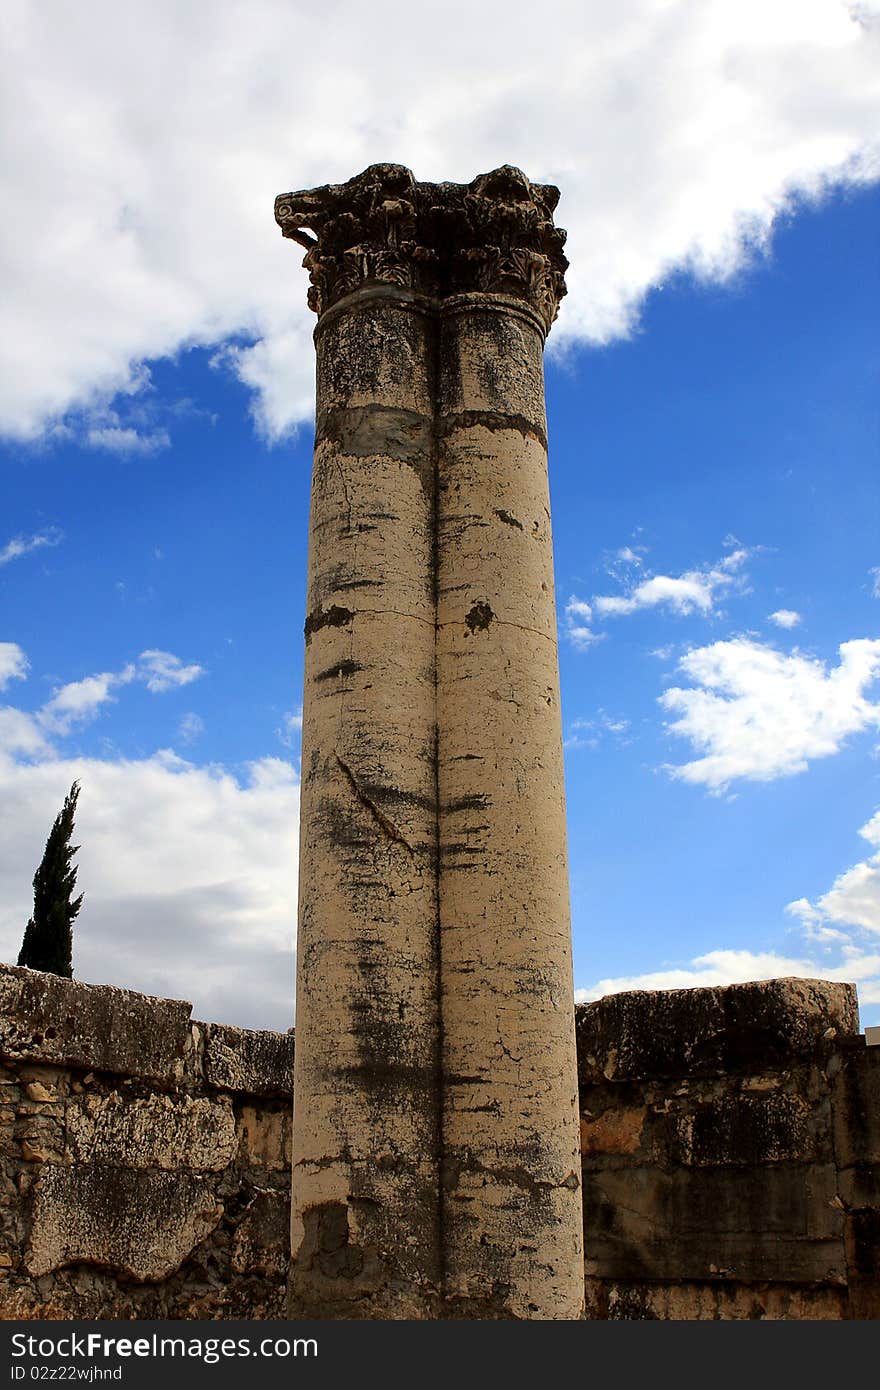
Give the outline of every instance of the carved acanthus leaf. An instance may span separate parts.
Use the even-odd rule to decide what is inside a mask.
[[[417,183],[409,170],[399,165],[375,164],[347,183],[279,196],[274,211],[282,233],[307,249],[303,264],[310,272],[309,305],[318,315],[360,286],[391,284],[437,298],[474,290],[520,297],[538,313],[549,330],[565,290],[565,232],[552,223],[559,194],[554,186],[532,184],[521,171],[507,165],[474,179],[469,185]]]

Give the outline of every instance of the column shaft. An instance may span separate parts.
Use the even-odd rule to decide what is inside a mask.
[[[424,1317],[423,1292],[438,1282],[438,1012],[433,545],[433,324],[410,296],[363,292],[326,315],[317,331],[317,420],[311,512],[302,747],[302,808],[294,1117],[292,1313],[297,1317]]]
[[[446,1294],[473,1317],[576,1318],[583,1307],[578,1124],[562,754],[542,363],[543,329],[536,316],[519,303],[489,294],[449,298],[442,306],[440,435],[437,514],[438,556],[437,665],[443,1052],[443,1228]]]

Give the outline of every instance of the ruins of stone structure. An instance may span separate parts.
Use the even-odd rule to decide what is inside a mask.
[[[544,1318],[674,1318],[866,1319],[880,1317],[880,1050],[860,1034],[854,986],[805,979],[607,997],[573,1012],[541,348],[563,290],[563,234],[551,224],[557,193],[504,168],[464,186],[419,184],[400,166],[381,165],[346,184],[279,199],[281,230],[306,246],[318,353],[318,399],[306,631],[297,1038],[192,1022],[189,1005],[0,965],[0,1318],[293,1317]],[[293,1137],[288,1108],[295,1050]]]
[[[421,184],[401,165],[375,165],[346,184],[280,196],[275,213],[283,233],[307,248],[311,307],[318,313],[316,434],[310,529],[302,747],[302,812],[294,1122],[292,1313],[309,1316],[392,1318],[574,1318],[583,1306],[577,1095],[560,719],[542,353],[564,286],[564,233],[552,225],[558,191],[505,166],[466,184]]]
[[[293,1037],[192,1021],[190,1004],[106,986],[95,986],[28,969],[0,965],[0,1319],[189,1318],[284,1318],[289,1251],[290,1107]]]
[[[629,993],[577,1007],[577,1038],[587,1317],[594,1319],[863,1319],[880,1317],[880,1049],[860,1034],[853,986],[802,979],[722,988]],[[192,1022],[189,1005],[10,967],[0,969],[0,1318],[283,1318],[289,1252],[292,1037]]]

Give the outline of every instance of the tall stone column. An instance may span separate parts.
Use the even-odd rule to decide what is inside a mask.
[[[574,1014],[559,689],[542,363],[545,320],[529,297],[482,293],[455,296],[443,303],[440,442],[437,515],[438,555],[437,669],[440,836],[441,1004],[444,1073],[442,1214],[447,1293],[470,1301],[475,1316],[578,1318],[583,1302],[578,1090],[572,1043]]]
[[[301,825],[294,1123],[292,1308],[303,1317],[423,1317],[425,1289],[432,1298],[440,1279],[437,1197],[439,1142],[435,714],[433,317],[416,295],[396,286],[378,287],[357,255],[341,262],[338,278],[331,278],[332,212],[346,234],[359,209],[354,198],[334,204],[321,194],[295,195],[279,209],[285,229],[324,218],[317,287],[317,413],[310,525],[302,747]]]
[[[575,1056],[558,683],[542,369],[543,340],[564,289],[563,234],[551,222],[558,193],[506,167],[466,185],[417,183],[401,166],[379,165],[345,184],[280,197],[275,211],[283,232],[305,246],[317,314],[318,390],[306,636],[294,1132],[292,1313],[297,1316],[373,1317],[573,1318],[584,1305]]]

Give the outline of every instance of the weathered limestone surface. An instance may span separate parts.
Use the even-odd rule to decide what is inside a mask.
[[[190,1021],[190,1005],[0,965],[0,1316],[6,1318],[283,1317],[289,1245],[290,1108],[293,1038]]]
[[[852,1316],[846,1289],[834,1286],[809,1286],[763,1283],[759,1281],[736,1283],[719,1278],[703,1283],[686,1280],[649,1281],[637,1277],[627,1282],[588,1277],[586,1281],[586,1317],[592,1320],[843,1320]]]
[[[495,1301],[517,1317],[578,1318],[584,1291],[570,1274],[581,1266],[577,1101],[562,752],[542,365],[543,323],[519,301],[463,294],[444,302],[441,335],[441,436],[438,472],[437,689],[443,1050],[443,1221],[447,1296]]]
[[[292,1278],[300,1309],[307,1316],[344,1316],[347,1304],[364,1302],[378,1316],[421,1317],[423,1287],[434,1290],[439,1280],[437,1068],[438,1049],[433,556],[433,479],[430,323],[417,305],[367,299],[349,313],[332,312],[318,333],[318,406],[311,514],[303,714],[297,1028],[293,1244],[300,1253]]]
[[[216,1228],[224,1209],[214,1196],[211,1183],[201,1176],[90,1164],[76,1165],[48,1164],[35,1185],[31,1237],[26,1250],[25,1267],[30,1275],[44,1275],[67,1266],[85,1262],[110,1267],[141,1282],[159,1282],[174,1273],[198,1244]]]
[[[722,988],[618,994],[577,1009],[584,1203],[585,1259],[588,1316],[602,1318],[860,1318],[880,1316],[877,1238],[880,1231],[880,1053],[859,1036],[855,987],[814,980],[782,979]]]
[[[25,969],[0,968],[0,1049],[5,1056],[39,1057],[48,1062],[98,1069],[119,1074],[135,1073],[161,1084],[172,1084],[183,1078],[190,1046],[190,1005],[181,1001],[160,999],[113,987],[81,985],[73,997],[64,978]]]
[[[726,1074],[746,1070],[754,1064],[759,1072],[799,1056],[810,1058],[828,1042],[858,1033],[858,1009],[853,987],[821,980],[777,979],[764,982],[687,990],[631,992],[606,996],[579,1013],[579,1067],[582,1080],[598,1071],[609,1081],[669,1076]]]
[[[290,1095],[292,1083],[292,1042],[286,1042],[278,1033],[243,1029],[213,1023],[198,1025],[202,1038],[202,1070],[207,1086],[223,1091],[244,1093],[254,1096],[278,1097]]]
[[[309,1316],[573,1318],[582,1313],[580,1184],[563,788],[542,365],[543,342],[564,291],[564,233],[552,225],[558,192],[505,167],[465,184],[420,184],[401,166],[376,165],[348,183],[280,197],[275,212],[283,233],[306,247],[317,324],[317,408],[306,631],[294,1138],[292,1313]]]

